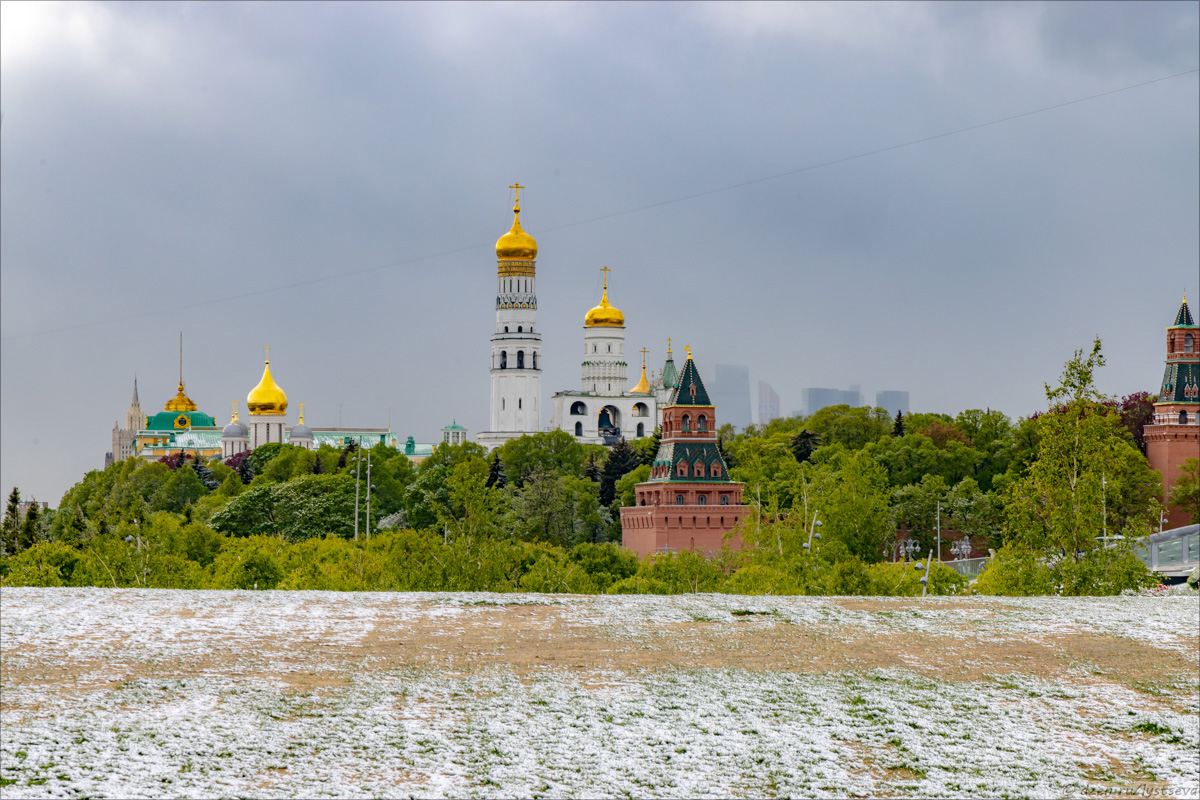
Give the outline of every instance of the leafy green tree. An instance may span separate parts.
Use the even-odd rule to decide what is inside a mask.
[[[195,471],[189,468],[176,469],[150,500],[149,506],[151,510],[162,510],[178,513],[183,511],[185,507],[197,501],[208,492]]]
[[[421,463],[413,480],[407,486],[405,494],[405,507],[410,525],[415,529],[440,528],[439,508],[448,506],[450,502],[449,482],[453,468],[459,464],[479,462],[486,476],[488,469],[486,448],[471,442],[464,442],[456,445],[441,445]]]
[[[617,482],[615,488],[616,499],[622,507],[632,506],[636,504],[636,493],[635,484],[648,481],[652,467],[643,464],[621,477]]]
[[[576,476],[580,474],[584,463],[584,448],[573,436],[564,431],[557,430],[526,435],[510,440],[496,450],[507,479],[520,489],[527,476],[537,471]]]
[[[940,475],[925,475],[919,483],[911,484],[893,489],[893,508],[897,522],[904,523],[907,527],[909,537],[916,540],[923,552],[935,547],[938,521],[943,507],[946,518],[942,524],[948,527],[949,519],[948,487]]]
[[[851,450],[857,450],[890,434],[893,421],[884,409],[861,407],[854,408],[843,404],[823,408],[807,419],[804,428],[817,434],[824,444],[841,444]]]
[[[1192,524],[1200,523],[1200,458],[1188,458],[1180,467],[1182,473],[1175,482],[1170,491],[1169,504],[1183,509],[1189,516]]]
[[[583,542],[570,550],[568,556],[571,561],[580,565],[584,572],[589,575],[600,592],[605,592],[613,583],[631,577],[637,573],[640,563],[634,554],[613,543],[599,543]]]
[[[1121,479],[1131,470],[1128,450],[1133,450],[1117,416],[1101,411],[1102,396],[1095,387],[1095,372],[1105,364],[1098,337],[1086,357],[1081,349],[1068,361],[1057,386],[1046,385],[1046,396],[1052,411],[1037,418],[1038,452],[1025,477],[1011,486],[1005,503],[1008,529],[1011,539],[1037,552],[1056,551],[1077,562],[1094,546],[1105,527],[1104,520],[1109,492],[1117,498],[1128,492],[1134,496],[1132,507],[1122,509],[1120,523],[1109,528],[1112,534],[1124,530],[1133,536],[1148,528],[1155,509],[1135,498],[1146,495],[1146,485],[1130,487]]]
[[[516,518],[519,522],[521,536],[527,540],[544,542],[565,547],[573,543],[574,535],[573,503],[562,476],[556,472],[544,470],[539,468],[526,475],[523,486],[514,492],[512,503]]]
[[[487,464],[482,458],[463,459],[450,468],[450,475],[447,484],[447,502],[437,505],[438,524],[455,541],[464,540],[469,546],[481,539],[500,536],[504,531],[502,524],[508,515],[509,507],[505,493],[495,488],[486,486]]]
[[[888,484],[886,472],[867,452],[846,452],[832,464],[817,468],[826,473],[813,480],[812,496],[805,505],[819,513],[826,548],[839,548],[848,555],[869,563],[881,561],[883,544],[894,532],[888,501]]]
[[[1004,517],[1003,501],[996,494],[982,491],[974,478],[967,477],[954,486],[947,494],[945,500],[950,518],[950,523],[956,530],[973,539],[982,537],[990,548],[1000,547],[1003,541]]]

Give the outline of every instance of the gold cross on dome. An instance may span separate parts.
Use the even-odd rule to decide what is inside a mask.
[[[611,270],[606,266],[601,268],[602,273],[604,273],[604,289],[607,285],[607,278],[608,274]]]
[[[520,185],[519,182],[517,182],[507,188],[514,189],[515,193],[515,203],[519,205],[519,190],[522,188],[528,188]]]
[[[237,410],[236,412],[237,401],[233,401],[231,404],[231,422],[236,421],[237,417]]]
[[[672,340],[671,337],[668,337],[668,355],[669,357],[672,353],[672,348],[671,344]]]
[[[647,355],[648,353],[648,349],[644,347],[640,351],[643,355],[643,369],[645,368]]]
[[[269,346],[264,346],[265,357],[265,361],[269,363]]]

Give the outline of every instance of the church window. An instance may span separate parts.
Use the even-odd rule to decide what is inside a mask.
[[[523,326],[518,326],[518,330],[517,331],[518,333],[522,333],[523,331]]]
[[[645,436],[644,427],[644,423],[638,423],[636,430],[636,436],[640,438]]]
[[[710,475],[713,477],[720,477],[721,473],[721,468],[718,462],[714,462],[711,466],[710,471]]]
[[[720,494],[720,505],[729,505],[729,496],[726,494]]]
[[[517,369],[524,369],[524,351],[520,350],[517,354]]]
[[[700,505],[707,505],[707,496],[702,493],[697,495],[697,503]]]
[[[681,421],[683,423],[681,428],[682,432],[690,432],[690,415],[684,414]]]
[[[694,477],[705,477],[705,471],[704,466],[701,462],[697,461],[694,466]]]
[[[634,405],[632,412],[632,416],[639,417],[649,417],[648,406],[644,403],[638,403]]]
[[[587,410],[586,405],[582,402],[577,402],[572,404],[570,412],[573,415],[587,415]]]
[[[505,408],[506,403],[505,402],[505,398],[502,398],[502,410],[506,409]]]
[[[684,494],[676,494],[676,505],[684,505]]]
[[[532,355],[532,368],[536,370],[537,368],[537,354],[535,351]]]
[[[610,344],[608,344],[607,348],[607,352],[610,353],[612,352],[612,345]]]
[[[1168,353],[1175,353],[1175,336],[1173,335],[1168,338]]]
[[[1179,424],[1183,425],[1187,424],[1188,420],[1188,416],[1186,410],[1181,410],[1179,413]]]
[[[1184,336],[1184,353],[1190,353],[1194,352],[1195,342],[1192,334],[1189,333]]]
[[[501,351],[500,356],[500,369],[507,369],[507,351]]]
[[[593,353],[599,352],[597,350],[597,345],[593,344]]]
[[[687,477],[688,472],[688,468],[686,463],[682,459],[678,464],[678,475],[681,477]]]
[[[698,416],[698,430],[701,432],[707,432],[707,416],[703,414]]]
[[[577,421],[575,424],[575,436],[580,437],[583,435],[583,429],[582,422]]]
[[[519,409],[522,408],[522,399],[520,398],[518,398],[518,407]]]
[[[506,325],[504,328],[504,332],[507,333],[509,332],[509,326]]]

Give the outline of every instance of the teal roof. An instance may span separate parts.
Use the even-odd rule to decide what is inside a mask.
[[[1171,327],[1197,327],[1196,324],[1185,299],[1182,303],[1177,314],[1174,322]]]
[[[646,483],[698,483],[731,482],[726,465],[715,442],[662,442],[655,457],[654,466],[668,466],[667,476],[649,479]],[[720,463],[721,468],[721,477],[692,477],[692,467],[698,460],[705,465],[707,475],[713,463]],[[688,477],[678,476],[678,464],[682,461],[688,465]]]
[[[455,420],[451,425],[447,426],[442,429],[444,431],[465,431],[466,429],[462,426],[458,425]]]
[[[182,430],[184,428],[176,428],[175,421],[182,416],[186,416],[189,420],[189,425],[193,427],[216,427],[216,422],[213,417],[205,413],[197,411],[190,411],[184,412],[163,410],[149,417],[147,421],[145,430],[161,431]]]
[[[1166,365],[1159,397],[1155,402],[1159,404],[1182,403],[1192,404],[1200,402],[1200,364],[1189,362],[1174,362]]]
[[[357,433],[342,431],[335,431],[312,429],[313,441],[313,447],[318,448],[323,445],[327,445],[335,449],[341,449],[352,442],[364,449],[369,449],[377,445],[386,445],[394,448],[398,448],[398,440],[395,433],[381,431]],[[290,440],[290,430],[286,430],[285,435],[285,441]]]
[[[693,359],[689,357],[678,379],[678,385],[669,405],[704,406],[713,406],[708,396]]]
[[[669,354],[662,370],[661,376],[664,388],[669,389],[674,389],[677,384],[678,373],[673,360],[673,357]]]

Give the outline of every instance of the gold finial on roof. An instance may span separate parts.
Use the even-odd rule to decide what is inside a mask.
[[[687,360],[691,360],[692,356],[690,350],[690,345],[685,345],[685,350],[687,354]]]
[[[668,337],[668,357],[669,359],[672,355],[672,341],[671,337]]]
[[[237,422],[237,401],[231,401],[231,424]]]
[[[305,420],[303,418],[304,414],[304,403],[299,403],[299,409],[298,424],[303,425]]]

